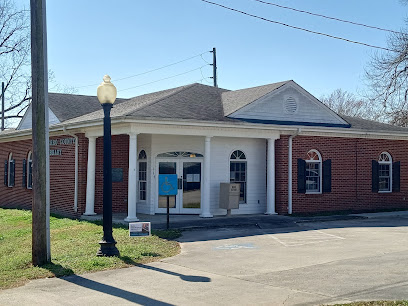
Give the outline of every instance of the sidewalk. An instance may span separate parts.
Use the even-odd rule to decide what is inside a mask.
[[[325,216],[301,217],[296,217],[280,215],[262,215],[264,214],[250,215],[214,216],[213,218],[201,218],[197,215],[170,215],[170,229],[190,230],[208,228],[226,228],[255,227],[265,229],[280,228],[297,226],[297,223],[334,221],[341,220],[377,218],[402,217],[408,217],[408,211],[394,211],[392,212],[364,213],[360,214],[337,215]],[[153,229],[166,229],[167,225],[167,215],[163,214],[150,215],[142,214],[138,214],[139,221],[151,222]],[[124,221],[126,214],[113,214],[113,223],[126,225],[129,222]],[[102,220],[102,215],[96,215],[94,216],[82,216],[81,219],[93,221],[98,220]]]

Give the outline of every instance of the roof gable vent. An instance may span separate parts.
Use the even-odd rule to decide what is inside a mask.
[[[285,101],[283,107],[284,105],[284,109],[285,113],[289,114],[293,114],[297,112],[298,106],[297,101],[292,97],[288,97]]]

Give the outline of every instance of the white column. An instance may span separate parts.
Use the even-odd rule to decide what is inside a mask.
[[[270,215],[276,214],[275,205],[275,139],[267,139],[267,210],[265,214]]]
[[[136,216],[137,194],[137,189],[138,191],[137,184],[137,134],[129,134],[129,160],[128,183],[128,216],[124,220],[128,222],[138,221],[138,218]]]
[[[94,209],[95,193],[95,175],[96,153],[96,136],[92,136],[88,138],[89,142],[88,147],[88,155],[87,174],[87,178],[86,201],[86,209],[84,215],[95,215]]]
[[[210,154],[211,144],[211,137],[206,136],[205,139],[204,159],[203,188],[203,198],[202,196],[203,201],[201,207],[201,212],[200,217],[206,218],[210,218],[214,216],[210,213],[210,182],[211,174],[210,170],[211,164],[211,158]]]

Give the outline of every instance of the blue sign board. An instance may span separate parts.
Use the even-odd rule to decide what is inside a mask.
[[[166,196],[177,195],[178,190],[177,181],[177,174],[159,174],[159,195],[162,196]]]

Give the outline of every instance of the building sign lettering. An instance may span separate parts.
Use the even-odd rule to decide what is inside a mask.
[[[52,149],[50,150],[49,151],[49,155],[51,156],[62,155],[62,150],[60,149]]]
[[[75,144],[75,138],[62,138],[60,139],[51,139],[49,140],[49,144],[50,146],[61,145],[68,145]]]
[[[49,146],[64,145],[68,145],[75,144],[75,138],[63,138],[59,139],[50,139],[49,142]],[[62,155],[62,150],[60,149],[50,149],[49,151],[49,155],[52,156],[58,156]]]

